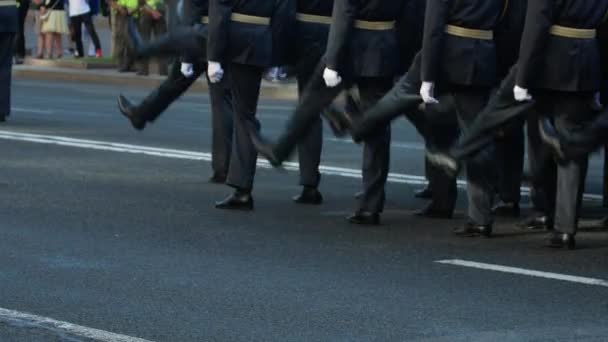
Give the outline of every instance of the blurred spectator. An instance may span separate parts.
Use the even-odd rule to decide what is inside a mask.
[[[25,43],[25,29],[24,31],[26,17],[29,10],[31,4],[30,0],[19,0],[19,23],[18,31],[16,36],[15,45],[15,64],[22,64],[26,54]]]
[[[167,32],[167,23],[165,19],[165,8],[163,0],[141,0],[140,3],[142,5],[140,13],[139,24],[139,28],[142,38],[146,41],[152,40],[152,35],[156,39]],[[149,61],[147,59],[141,62],[140,69],[137,74],[139,75],[145,76],[149,74]],[[159,73],[162,75],[168,75],[168,65],[166,60],[162,59],[159,62]]]
[[[92,21],[91,13],[91,9],[87,0],[69,0],[69,14],[74,32],[74,38],[76,46],[76,57],[81,58],[85,56],[82,39],[82,27],[85,26],[87,31],[90,35],[95,46],[95,56],[99,58],[102,56],[101,45],[94,25]]]
[[[43,58],[44,49],[45,49],[44,45],[45,41],[44,39],[44,35],[41,30],[42,21],[40,17],[41,11],[40,9],[45,0],[31,0],[36,8],[35,17],[35,30],[37,37],[37,41],[36,58]]]
[[[42,25],[41,23],[41,31],[45,37],[46,58],[53,58],[53,50],[55,53],[55,58],[61,58],[63,53],[62,42],[62,35],[69,34],[63,0],[45,0],[44,4],[40,7]]]
[[[115,33],[115,55],[118,61],[119,72],[126,72],[133,71],[134,60],[135,60],[128,35],[128,21],[131,17],[138,18],[139,7],[138,0],[111,0],[110,5],[115,12],[114,25]]]

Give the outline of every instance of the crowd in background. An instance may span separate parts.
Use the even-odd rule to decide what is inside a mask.
[[[17,36],[15,47],[15,64],[22,64],[27,54],[26,43],[26,36],[28,12],[33,11],[35,30],[37,37],[36,49],[31,51],[31,55],[38,59],[59,59],[65,57],[72,57],[76,58],[91,57],[99,58],[103,56],[101,39],[97,32],[95,22],[99,23],[99,16],[107,18],[111,33],[111,42],[107,42],[107,46],[111,51],[111,55],[118,63],[119,72],[135,72],[139,75],[149,75],[149,61],[141,61],[136,62],[129,52],[129,44],[127,40],[127,18],[132,17],[136,19],[139,24],[139,29],[144,39],[150,39],[166,33],[168,29],[167,8],[163,0],[19,0],[19,32]],[[159,72],[162,76],[167,74],[168,65],[166,61],[159,61]]]

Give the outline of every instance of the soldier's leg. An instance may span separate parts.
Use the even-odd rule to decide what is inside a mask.
[[[212,167],[214,175],[212,181],[223,183],[227,176],[231,157],[233,134],[233,117],[234,117],[232,96],[230,88],[229,76],[225,75],[223,80],[218,84],[213,84],[208,81],[211,106],[212,132]]]
[[[556,232],[576,235],[581,202],[588,164],[588,156],[584,156],[570,161],[558,162],[557,191],[556,197],[555,228]],[[578,94],[570,94],[557,93],[552,97],[555,102],[554,108],[555,112],[554,124],[557,130],[567,135],[571,134],[579,130],[592,120],[595,114],[589,107],[589,102],[591,98],[591,94],[582,93]]]
[[[318,187],[321,176],[319,170],[323,140],[323,129],[321,116],[319,114],[310,126],[309,130],[298,144],[298,153],[300,177],[300,184],[304,187],[315,189]],[[299,93],[302,94],[308,83],[314,70],[314,65],[313,69],[299,70],[297,76]]]
[[[185,93],[204,71],[204,62],[194,64],[194,74],[190,77],[185,77],[180,70],[180,63],[175,63],[172,68],[167,78],[162,82],[160,86],[143,99],[137,106],[130,105],[130,115],[135,115],[148,122],[153,122],[174,102]]]
[[[488,227],[493,224],[492,206],[495,163],[494,156],[495,153],[494,146],[491,144],[482,149],[472,158],[467,159],[465,163],[467,186],[468,208],[468,215],[471,223],[477,226],[483,226]],[[487,103],[489,93],[489,89],[481,88],[458,87],[452,89],[462,131],[465,134],[475,120],[477,116]]]
[[[382,212],[384,208],[385,196],[385,187],[388,175],[390,163],[390,152],[391,130],[390,125],[385,125],[372,133],[364,142],[363,165],[362,171],[363,177],[363,195],[360,200],[358,212],[364,212],[377,214]],[[356,80],[361,97],[361,107],[363,111],[372,106],[390,90],[392,85],[392,80],[389,79],[368,78]]]
[[[404,114],[413,113],[422,102],[419,96],[420,82],[419,72],[420,56],[418,55],[415,59],[407,74],[400,79],[376,104],[366,110],[360,119],[354,121],[351,133],[355,141],[360,141],[377,130],[387,125],[393,120]]]
[[[447,150],[457,142],[460,134],[460,130],[457,118],[457,110],[455,100],[451,94],[442,94],[438,97],[440,104],[426,107],[424,114],[426,125],[425,130],[423,133],[428,147],[435,150]],[[456,175],[449,175],[436,165],[429,163],[427,170],[427,176],[433,188],[431,203],[424,209],[416,214],[421,216],[441,218],[451,218],[456,204],[457,196],[457,188]]]
[[[496,161],[498,178],[496,184],[500,201],[494,209],[494,212],[499,215],[519,216],[519,205],[521,197],[521,185],[523,174],[525,148],[524,127],[524,120],[520,119],[512,125],[502,130],[503,134],[498,137],[496,141]]]
[[[14,39],[15,33],[6,33],[0,32],[0,122],[4,121],[6,117],[10,115],[11,105],[11,76],[13,53]]]
[[[276,161],[281,162],[287,159],[292,153],[297,146],[306,136],[317,120],[322,110],[328,107],[337,96],[350,84],[350,80],[344,78],[342,83],[336,87],[330,88],[326,86],[323,77],[324,64],[320,63],[317,67],[302,96],[298,105],[288,121],[285,130],[273,147],[273,153]]]
[[[263,71],[260,67],[231,63],[227,68],[232,93],[232,97],[234,112],[234,121],[235,137],[226,184],[236,189],[241,192],[250,193],[252,189],[256,168],[257,156],[257,152],[252,143],[251,136],[258,133],[260,126],[256,116]]]

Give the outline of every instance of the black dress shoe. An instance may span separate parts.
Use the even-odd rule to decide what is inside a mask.
[[[550,147],[553,152],[561,159],[565,158],[559,134],[552,123],[548,118],[539,119],[539,130],[541,138],[546,145]]]
[[[518,203],[500,201],[499,203],[495,205],[492,209],[492,211],[495,215],[505,217],[519,217],[520,215],[520,208]]]
[[[225,183],[227,178],[226,174],[220,173],[214,173],[210,179],[209,178],[209,183],[218,184],[223,184]]]
[[[304,187],[301,193],[297,196],[293,197],[293,201],[296,203],[301,204],[318,205],[322,204],[323,200],[322,194],[318,190],[317,188],[309,187]]]
[[[460,227],[453,230],[454,234],[460,237],[477,237],[481,236],[490,238],[492,234],[492,225],[479,225],[469,222],[468,222],[462,227]]]
[[[270,142],[259,134],[251,134],[251,141],[254,147],[260,155],[267,159],[272,166],[276,168],[280,168],[282,164],[282,160],[279,159],[274,150],[274,144]]]
[[[547,247],[554,248],[566,248],[570,250],[575,249],[576,245],[575,236],[572,234],[563,233],[555,231],[551,233],[547,236]]]
[[[448,176],[452,177],[456,177],[459,172],[459,165],[458,161],[448,154],[439,151],[427,150],[426,155],[427,160],[432,164],[437,166],[443,170]]]
[[[364,191],[360,191],[356,193],[355,193],[354,197],[359,200],[360,199],[364,196]]]
[[[352,125],[350,117],[345,112],[341,110],[336,106],[332,104],[325,109],[322,113],[322,117],[324,117],[328,123],[333,133],[337,137],[343,137],[347,135],[348,131]]]
[[[364,211],[358,211],[346,219],[352,224],[365,225],[380,225],[380,214],[372,212]]]
[[[518,223],[517,226],[522,229],[536,230],[547,229],[552,229],[552,223],[549,217],[545,215],[533,215]]]
[[[136,107],[125,97],[123,95],[119,95],[118,100],[118,105],[119,109],[123,115],[129,119],[133,127],[137,130],[143,130],[146,125],[146,121],[137,114],[135,110]]]
[[[434,204],[432,203],[430,204],[424,208],[414,213],[415,216],[434,219],[451,219],[453,216],[453,211],[441,209],[436,208]]]
[[[415,192],[414,196],[417,198],[422,199],[429,199],[429,201],[432,197],[432,190],[430,186],[428,184],[426,187]]]
[[[247,193],[236,191],[225,199],[219,202],[216,202],[215,206],[217,209],[234,210],[238,210],[249,211],[253,210],[254,206],[254,202],[252,197],[250,193]]]

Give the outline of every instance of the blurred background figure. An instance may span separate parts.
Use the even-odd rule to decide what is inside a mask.
[[[152,39],[157,39],[167,32],[167,23],[165,19],[165,5],[163,0],[140,0],[141,10],[139,20],[139,30],[144,41],[149,41]],[[141,62],[139,70],[137,74],[143,76],[147,76],[149,73],[149,59],[146,59]],[[166,59],[159,59],[158,65],[160,75],[168,75],[168,65]]]
[[[16,35],[15,42],[15,64],[22,64],[25,58],[26,53],[25,42],[25,21],[31,4],[31,0],[19,0],[19,13],[18,31]]]
[[[10,105],[11,91],[11,82],[14,40],[18,30],[18,10],[16,2],[0,4],[0,122],[4,122],[10,114],[11,104]]]
[[[63,0],[45,0],[40,9],[41,31],[44,35],[44,48],[38,53],[40,57],[51,58],[61,58],[63,54],[62,36],[69,34],[65,10]]]
[[[112,23],[114,40],[113,53],[118,62],[119,72],[129,72],[134,71],[134,67],[135,57],[129,42],[128,31],[128,21],[130,17],[137,18],[139,15],[139,4],[138,0],[112,0],[109,3],[114,13],[114,18]]]
[[[91,8],[87,0],[69,0],[69,14],[73,29],[74,39],[76,46],[76,53],[74,57],[81,58],[86,56],[84,50],[82,36],[82,29],[84,25],[89,35],[90,35],[95,47],[95,56],[99,58],[102,56],[101,45],[94,25],[92,21]]]

